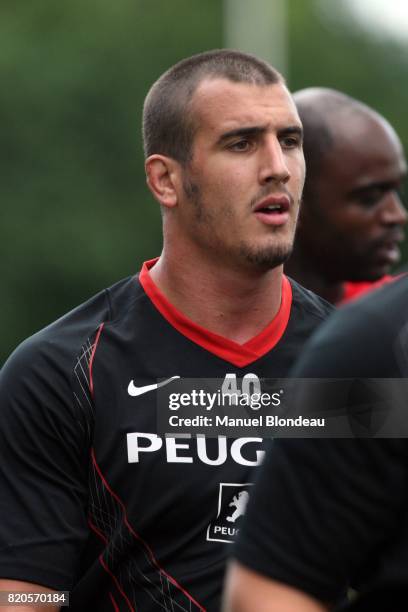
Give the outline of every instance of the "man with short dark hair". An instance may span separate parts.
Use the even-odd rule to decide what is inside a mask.
[[[398,244],[404,239],[403,227],[407,220],[407,213],[400,199],[400,192],[406,173],[406,163],[401,143],[393,128],[382,116],[364,104],[340,92],[324,88],[309,88],[296,93],[294,97],[304,129],[304,145],[307,173],[294,251],[285,268],[288,275],[334,304],[342,303],[392,279],[388,274],[391,267],[399,261],[400,255]]]
[[[70,610],[217,611],[226,557],[245,510],[254,470],[263,455],[263,440],[257,436],[232,439],[219,435],[159,433],[157,416],[166,410],[159,393],[175,393],[182,380],[208,378],[235,385],[246,375],[256,379],[285,377],[300,347],[331,309],[327,304],[283,275],[282,265],[291,251],[304,177],[301,122],[282,77],[266,63],[237,51],[219,50],[185,59],[165,73],[150,90],[144,108],[144,138],[148,186],[163,210],[163,251],[159,259],[145,263],[139,275],[121,281],[25,342],[10,359],[1,373],[0,484],[0,589],[39,590],[39,584],[54,590],[72,590]],[[184,402],[198,397],[197,386],[181,395]]]

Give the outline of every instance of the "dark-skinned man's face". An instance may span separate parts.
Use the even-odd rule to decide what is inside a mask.
[[[399,244],[404,238],[403,227],[407,220],[407,213],[401,201],[400,192],[406,173],[406,164],[400,141],[390,126],[374,118],[369,117],[364,120],[353,117],[341,132],[335,135],[333,148],[324,156],[316,179],[306,195],[298,238],[306,252],[311,255],[316,265],[326,277],[332,280],[375,280],[389,272],[391,267],[400,260]]]

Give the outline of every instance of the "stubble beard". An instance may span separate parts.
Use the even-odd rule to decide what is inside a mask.
[[[273,245],[266,247],[252,247],[242,242],[239,251],[240,257],[253,267],[259,270],[269,270],[284,264],[289,258],[293,250],[293,244]]]
[[[282,265],[288,260],[293,250],[293,235],[291,240],[288,239],[286,243],[282,244],[273,244],[266,246],[252,246],[245,242],[241,242],[236,251],[237,256],[235,258],[244,263],[248,266],[259,271],[267,271]],[[183,181],[183,188],[186,196],[193,206],[195,220],[202,225],[207,225],[210,231],[208,233],[214,242],[212,246],[216,248],[217,246],[215,242],[222,248],[222,240],[217,239],[217,234],[214,230],[214,217],[206,210],[202,202],[200,186],[185,175]]]
[[[244,242],[241,243],[240,248],[241,257],[247,261],[251,265],[259,270],[266,271],[282,265],[289,259],[293,251],[293,247],[296,224],[296,218],[295,221],[289,221],[289,223],[294,222],[294,227],[292,232],[289,236],[285,238],[279,235],[282,228],[278,227],[274,229],[270,228],[275,234],[275,242],[273,234],[271,239],[272,244],[265,245],[261,246],[257,245],[252,246]],[[259,200],[268,196],[271,188],[267,187],[260,192],[250,203],[251,208],[254,208]],[[298,212],[300,207],[300,201],[296,203],[291,197],[291,206],[294,210],[296,204]],[[285,231],[286,225],[282,230]]]

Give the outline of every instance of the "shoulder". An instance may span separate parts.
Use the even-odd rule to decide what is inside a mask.
[[[403,277],[398,280],[336,311],[324,325],[320,327],[307,346],[298,365],[296,376],[376,377],[381,378],[408,375],[408,277]]]
[[[362,332],[367,331],[371,323],[375,320],[380,328],[392,335],[398,332],[401,327],[408,321],[408,276],[403,276],[391,282],[388,282],[373,292],[345,306],[338,311],[333,321],[336,325],[340,324],[346,329],[353,329],[357,323]]]
[[[331,304],[316,294],[301,285],[291,278],[287,277],[291,285],[293,298],[292,303],[292,307],[299,316],[303,317],[307,317],[312,320],[315,320],[317,324],[319,324],[335,311],[335,307]]]
[[[393,276],[389,275],[386,275],[376,281],[366,281],[360,282],[346,281],[343,286],[344,288],[344,293],[342,301],[341,299],[341,304],[344,304],[362,296],[383,286],[391,282],[394,282],[398,277]]]
[[[110,288],[102,291],[65,315],[27,339],[19,345],[6,362],[0,373],[0,398],[10,398],[14,396],[35,398],[37,394],[48,397],[51,386],[56,394],[69,385],[72,373],[79,355],[84,351],[90,352],[100,325],[116,316],[133,298],[133,284],[137,290],[139,286],[134,277],[121,281]]]
[[[31,369],[36,361],[49,366],[52,364],[57,368],[73,358],[87,338],[97,328],[98,324],[109,316],[109,303],[106,292],[103,291],[22,342],[12,354],[3,368],[2,373],[7,372],[10,367],[16,366],[20,367],[29,365]]]

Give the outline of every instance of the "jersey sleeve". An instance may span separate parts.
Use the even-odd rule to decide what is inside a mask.
[[[77,357],[71,351],[65,352],[52,340],[34,336],[19,347],[4,366],[0,375],[0,577],[37,583],[59,590],[69,590],[75,578],[82,549],[87,537],[87,470],[83,468],[88,462],[91,431],[92,409],[87,369],[91,344],[87,344]]]
[[[336,601],[348,585],[361,583],[379,561],[381,550],[398,537],[398,527],[406,493],[406,446],[402,440],[302,439],[295,440],[281,439],[273,442],[260,473],[259,479],[252,495],[235,550],[235,557],[243,564],[260,573],[304,591],[324,602]]]

